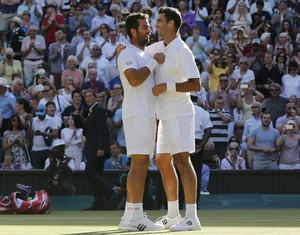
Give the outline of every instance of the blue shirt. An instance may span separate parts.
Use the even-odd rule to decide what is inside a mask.
[[[121,167],[119,163],[119,162],[116,161],[114,157],[112,157],[110,158],[105,161],[104,168],[104,169],[108,170],[107,169],[121,169]],[[122,158],[122,162],[124,165],[129,166],[129,157],[127,155],[123,154],[121,154]],[[116,162],[115,163],[114,167],[112,168],[112,161]]]
[[[6,92],[3,96],[0,96],[0,110],[3,119],[8,119],[12,117],[12,116],[15,112],[16,99],[14,95],[7,91]]]
[[[118,131],[117,140],[122,147],[126,147],[126,144],[125,137],[123,124],[120,129]],[[118,109],[115,113],[113,120],[114,123],[120,121],[122,118],[122,109]]]

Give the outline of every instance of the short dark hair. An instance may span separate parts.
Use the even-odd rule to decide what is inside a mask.
[[[148,15],[147,15],[143,13],[135,13],[128,15],[126,18],[125,24],[126,28],[126,31],[130,39],[131,39],[133,35],[131,33],[131,29],[136,29],[134,30],[138,31],[139,24],[138,20],[141,19],[148,19]]]
[[[52,101],[48,101],[46,104],[46,108],[48,108],[48,106],[53,105],[54,105],[54,106],[56,110],[56,104]]]
[[[71,98],[73,99],[75,94],[80,94],[81,96],[81,90],[77,89],[74,89],[71,93]]]
[[[160,14],[164,14],[168,23],[169,21],[173,20],[174,21],[175,31],[177,32],[181,26],[182,22],[181,14],[180,13],[178,9],[171,7],[160,7],[158,13]]]
[[[264,115],[270,115],[272,117],[271,113],[268,111],[263,111],[265,112],[262,112],[261,117],[262,119]]]
[[[121,148],[121,146],[119,142],[117,141],[111,141],[109,146],[115,145],[119,148]]]
[[[256,3],[256,5],[264,6],[264,1],[262,0],[257,0]]]
[[[80,115],[73,113],[69,115],[73,118],[74,121],[74,124],[77,129],[82,128],[83,124],[82,120],[80,116]]]
[[[91,94],[95,97],[97,97],[97,94],[95,90],[93,89],[88,89],[86,90],[83,91],[84,96],[86,93],[93,93]]]

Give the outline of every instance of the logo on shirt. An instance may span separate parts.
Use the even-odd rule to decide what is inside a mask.
[[[126,65],[131,65],[132,64],[131,60],[130,62],[126,62]]]

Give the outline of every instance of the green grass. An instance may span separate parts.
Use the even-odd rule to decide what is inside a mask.
[[[300,235],[300,209],[259,209],[257,210],[199,210],[198,213],[203,229],[201,232],[192,232],[172,233],[168,231],[158,232],[122,232],[117,230],[117,226],[123,213],[122,211],[53,211],[49,214],[43,215],[0,215],[0,235],[17,235],[21,234],[28,235],[47,235],[70,234],[98,235],[103,234],[171,234],[190,234],[213,235],[235,235],[239,234],[244,235],[264,235],[268,234],[273,235]],[[164,214],[164,211],[147,211],[148,217],[153,220]]]

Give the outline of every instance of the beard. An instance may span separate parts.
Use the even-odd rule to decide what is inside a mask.
[[[150,39],[150,37],[145,35],[146,34],[142,34],[138,32],[137,37],[137,42],[140,46],[144,47],[145,46],[149,43]]]

